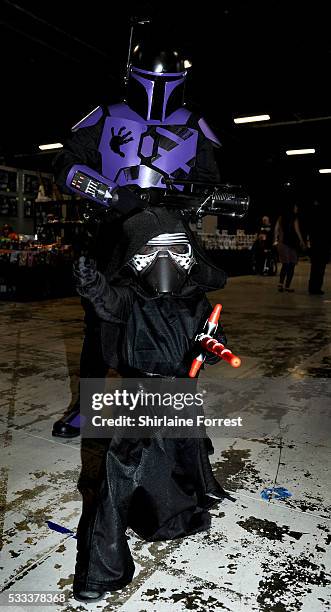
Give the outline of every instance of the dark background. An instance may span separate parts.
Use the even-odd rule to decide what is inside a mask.
[[[187,89],[187,98],[192,108],[201,111],[224,144],[218,157],[223,181],[246,184],[252,198],[254,215],[266,212],[274,216],[284,199],[295,200],[304,207],[318,192],[329,198],[330,176],[318,174],[318,168],[331,168],[330,138],[331,114],[329,89],[331,52],[330,24],[326,1],[306,4],[294,2],[246,2],[234,1],[202,2],[107,2],[99,0],[86,4],[76,1],[38,2],[2,0],[0,4],[1,75],[0,162],[33,169],[50,170],[53,155],[38,153],[38,144],[65,140],[71,126],[100,103],[117,101],[123,91],[122,82],[128,47],[130,15],[154,17],[156,35],[166,33],[173,44],[183,48],[193,63]],[[269,113],[272,121],[261,124],[234,126],[233,116]],[[286,148],[316,147],[316,155],[292,157],[285,156]]]

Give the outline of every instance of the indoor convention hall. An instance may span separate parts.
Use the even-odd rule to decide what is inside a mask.
[[[98,1],[86,8],[75,0],[56,4],[1,0],[0,37],[4,70],[0,118],[0,543],[0,612],[328,612],[331,608],[331,409],[331,112],[328,92],[331,51],[326,4],[221,0],[194,7],[190,2],[156,4],[150,1],[125,2],[120,6]]]

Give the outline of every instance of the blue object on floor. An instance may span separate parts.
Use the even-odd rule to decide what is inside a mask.
[[[68,421],[68,425],[69,424],[73,427],[75,427],[79,429],[82,429],[84,426],[86,422],[86,417],[80,414],[77,414],[73,419],[72,421]]]
[[[80,428],[80,416],[79,414],[74,417],[74,419],[70,422],[67,423],[73,427]]]
[[[76,538],[76,534],[71,530],[67,528],[55,523],[51,521],[47,521],[48,527],[53,530],[63,534],[70,534],[75,538]]]
[[[292,492],[291,494],[286,488],[282,487],[269,487],[267,488],[262,490],[261,495],[260,493],[261,498],[268,501],[268,500],[272,498],[277,499],[285,499],[292,496]]]

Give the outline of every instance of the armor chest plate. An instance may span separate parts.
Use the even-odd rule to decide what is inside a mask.
[[[197,131],[185,125],[148,124],[116,116],[108,116],[105,121],[99,147],[102,158],[102,174],[121,186],[132,185],[137,185],[143,188],[157,187],[164,188],[163,177],[185,179],[195,164],[198,135]]]

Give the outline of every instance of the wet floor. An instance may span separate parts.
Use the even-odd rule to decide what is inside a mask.
[[[1,559],[1,604],[6,606],[9,594],[44,591],[53,592],[65,599],[64,605],[28,606],[20,599],[7,610],[119,610],[127,612],[199,611],[326,612],[331,608],[330,563],[330,513],[331,299],[331,266],[328,265],[325,296],[308,296],[307,291],[308,263],[301,263],[296,272],[293,294],[277,293],[275,278],[244,277],[231,279],[224,291],[210,295],[211,301],[224,303],[223,320],[230,347],[242,357],[242,367],[236,371],[224,363],[206,369],[200,381],[210,393],[210,416],[222,411],[228,417],[242,416],[243,426],[224,431],[210,430],[215,450],[211,459],[216,477],[233,498],[212,509],[212,525],[210,530],[185,539],[170,542],[146,543],[129,530],[128,535],[136,566],[134,581],[125,589],[108,595],[103,602],[89,606],[75,602],[71,596],[76,541],[74,537],[80,513],[80,494],[75,490],[80,464],[80,439],[66,441],[51,437],[52,424],[76,395],[83,328],[81,307],[77,298],[25,304],[0,303],[1,375],[0,383],[1,505],[0,531],[3,548]]]

